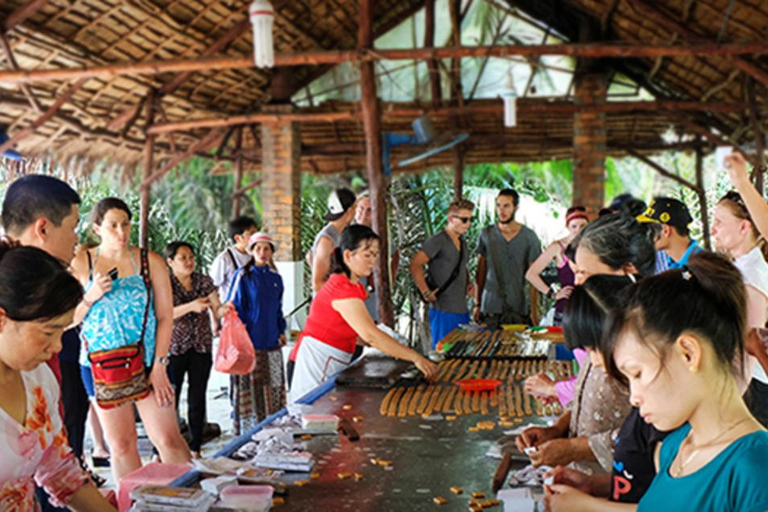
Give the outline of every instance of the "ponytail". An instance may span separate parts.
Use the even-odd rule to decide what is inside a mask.
[[[347,277],[351,277],[351,271],[344,261],[344,251],[354,251],[362,247],[370,246],[373,241],[378,241],[379,237],[371,228],[361,225],[352,225],[344,229],[341,236],[339,244],[334,250],[331,257],[331,273],[335,274],[344,273]]]
[[[343,253],[340,247],[336,247],[333,251],[331,255],[331,268],[330,272],[333,274],[343,273],[348,277],[350,277],[350,270],[344,261],[343,257]]]
[[[745,337],[747,330],[747,296],[741,273],[730,261],[720,255],[704,252],[691,257],[687,266],[645,279],[630,289],[624,307],[612,314],[604,334],[603,345],[610,374],[620,380],[624,380],[612,360],[616,344],[625,332],[632,330],[640,343],[648,345],[663,359],[667,351],[683,333],[689,333],[710,344],[720,365],[731,373],[737,370],[733,363],[743,359]]]

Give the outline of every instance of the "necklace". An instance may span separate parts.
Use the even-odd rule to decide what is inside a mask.
[[[701,449],[711,446],[719,440],[726,434],[732,431],[735,427],[748,420],[750,418],[743,418],[743,419],[732,425],[726,428],[719,434],[715,438],[692,449],[693,450],[685,460],[675,459],[679,461],[676,472],[671,466],[670,471],[673,477],[678,478],[684,473],[684,469],[699,453]],[[692,430],[686,437],[683,443],[689,442],[692,432]],[[678,455],[682,452],[682,447]]]

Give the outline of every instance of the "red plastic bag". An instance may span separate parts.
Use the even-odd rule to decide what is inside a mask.
[[[244,325],[238,316],[236,311],[232,309],[225,314],[215,361],[215,369],[219,372],[236,375],[244,375],[249,374],[253,371],[256,362],[254,349],[248,333]]]

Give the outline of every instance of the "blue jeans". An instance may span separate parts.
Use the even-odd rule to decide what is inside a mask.
[[[430,326],[432,341],[432,350],[436,348],[437,343],[445,337],[449,333],[461,324],[468,324],[470,320],[469,313],[452,313],[430,308],[429,314]]]

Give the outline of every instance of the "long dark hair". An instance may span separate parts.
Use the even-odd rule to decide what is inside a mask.
[[[640,342],[650,347],[663,361],[668,350],[683,333],[691,333],[711,344],[720,365],[735,373],[734,361],[742,361],[747,324],[746,316],[747,308],[746,292],[740,271],[730,262],[720,255],[704,252],[691,257],[686,267],[669,271],[641,281],[629,290],[622,309],[614,309],[604,334],[603,344],[609,373],[619,380],[625,380],[614,363],[613,355],[617,341],[623,333],[631,329]]]
[[[6,242],[0,242],[0,306],[11,320],[19,322],[46,321],[62,315],[77,307],[83,296],[83,290],[81,285],[57,259],[38,248],[26,246],[13,246]]]
[[[114,209],[120,210],[126,213],[130,221],[132,218],[132,212],[126,203],[121,199],[113,197],[109,197],[101,200],[93,207],[92,216],[92,221],[94,225],[101,225],[107,212]]]
[[[615,270],[619,270],[627,264],[632,264],[642,277],[653,275],[655,267],[655,258],[654,235],[652,228],[645,224],[639,222],[633,217],[625,213],[602,216],[587,225],[576,237],[571,243],[575,247],[583,246],[598,257],[602,263]]]
[[[342,233],[339,245],[334,251],[332,256],[331,273],[344,273],[347,277],[351,277],[351,272],[343,258],[344,251],[354,251],[362,247],[369,247],[375,241],[380,241],[379,237],[371,228],[361,225],[350,225]]]
[[[611,308],[621,301],[617,300],[622,293],[633,281],[627,276],[603,275],[593,275],[584,284],[575,287],[564,310],[563,327],[566,347],[571,350],[578,348],[600,350],[603,330]]]

